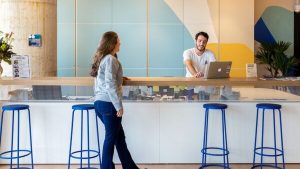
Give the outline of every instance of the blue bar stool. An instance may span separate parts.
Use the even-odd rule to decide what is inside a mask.
[[[11,147],[9,151],[0,152],[0,159],[6,159],[10,160],[10,169],[30,169],[30,168],[26,167],[20,167],[20,161],[19,163],[20,158],[22,158],[31,155],[31,169],[35,169],[34,168],[33,162],[32,147],[32,140],[31,125],[30,114],[29,105],[16,104],[14,105],[6,105],[2,107],[2,112],[0,130],[0,148],[1,146],[2,137],[2,133],[4,114],[6,113],[10,113],[7,111],[12,111],[12,117],[11,138],[11,143],[10,147]],[[27,110],[28,114],[28,118],[30,141],[30,149],[21,149],[20,146],[20,111],[23,110]],[[17,113],[17,147],[14,146],[14,142],[15,118],[15,113]],[[17,159],[16,167],[14,168],[13,167],[13,160]]]
[[[212,166],[221,167],[225,169],[229,169],[229,162],[228,157],[229,153],[227,143],[227,136],[226,125],[225,110],[227,107],[227,105],[225,104],[209,103],[211,104],[205,104],[204,103],[203,108],[205,108],[205,117],[204,130],[203,147],[201,151],[202,155],[202,163],[199,169],[201,169]],[[208,125],[209,111],[210,109],[221,110],[222,116],[222,147],[208,147],[207,143],[208,133]],[[207,155],[212,156],[216,156],[223,157],[223,164],[208,164],[206,163]],[[209,151],[219,151],[219,153],[213,153]]]
[[[70,143],[69,156],[68,169],[70,169],[71,158],[78,159],[80,159],[80,169],[98,169],[98,168],[94,168],[90,166],[90,160],[93,158],[99,157],[99,165],[99,169],[101,168],[101,159],[100,144],[99,140],[98,123],[98,119],[96,114],[96,127],[97,137],[98,149],[96,150],[90,149],[90,140],[89,135],[90,137],[89,124],[89,110],[94,110],[94,105],[92,104],[79,104],[77,105],[73,105],[72,107],[73,111],[72,116],[71,130]],[[81,135],[80,150],[72,151],[72,142],[73,132],[74,118],[74,114],[76,110],[80,110],[81,114],[81,132],[80,130]],[[87,149],[83,149],[83,115],[86,114],[86,119],[87,135],[86,133],[87,139]],[[83,160],[88,160],[88,167],[83,167]],[[83,153],[87,153],[87,156],[83,156]]]
[[[254,151],[253,164],[251,168],[261,167],[260,168],[266,167],[271,168],[283,169],[285,168],[284,155],[283,143],[282,126],[281,109],[281,105],[277,104],[263,103],[255,105],[257,106],[256,123],[255,136]],[[274,143],[274,147],[270,147],[264,146],[264,126],[265,114],[265,110],[272,110],[273,118],[273,125]],[[257,139],[258,121],[260,109],[262,109],[262,114],[261,135],[261,143],[260,147],[257,147]],[[279,111],[278,112],[280,127],[280,149],[277,144],[276,133],[276,121],[275,110]],[[263,162],[263,158],[264,156],[269,157],[273,157],[274,159],[274,163],[272,164],[264,164]],[[280,155],[282,158],[282,163],[281,167],[279,167],[277,159]],[[260,155],[260,160],[259,164],[256,164],[256,155]],[[264,152],[265,150],[271,151],[273,152]]]

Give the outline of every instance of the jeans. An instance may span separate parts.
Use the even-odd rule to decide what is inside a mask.
[[[116,110],[111,102],[97,101],[96,100],[94,104],[95,106],[95,110],[97,115],[101,120],[103,123],[105,127],[105,138],[103,148],[101,169],[115,169],[115,167],[113,161],[114,147],[115,145],[122,165],[123,169],[138,169],[138,168],[132,158],[126,144],[124,131],[121,123],[122,119],[121,117],[117,117],[116,115],[117,111]]]

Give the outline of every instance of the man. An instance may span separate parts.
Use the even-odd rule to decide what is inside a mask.
[[[195,78],[203,77],[205,73],[206,65],[210,62],[212,62],[216,60],[214,54],[214,53],[207,49],[206,48],[207,43],[209,38],[208,34],[205,32],[200,32],[195,35],[195,39],[196,43],[194,48],[188,49],[184,51],[183,55],[184,61],[185,66],[186,64],[186,77],[197,77]]]

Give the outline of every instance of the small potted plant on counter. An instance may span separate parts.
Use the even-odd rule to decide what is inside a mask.
[[[298,65],[299,61],[295,56],[287,56],[285,53],[291,44],[292,43],[280,41],[279,42],[271,43],[261,43],[261,44],[256,55],[256,59],[258,60],[260,64],[264,64],[266,65],[266,69],[269,71],[272,78],[283,77],[289,76],[292,69],[295,69],[295,66]]]
[[[15,54],[12,50],[12,46],[11,44],[14,39],[13,36],[13,32],[7,33],[3,33],[1,30],[0,33],[0,76],[2,75],[3,71],[3,69],[1,65],[2,61],[7,62],[5,63],[11,64],[11,56]]]

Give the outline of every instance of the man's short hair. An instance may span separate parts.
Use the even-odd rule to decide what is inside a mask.
[[[195,36],[195,40],[197,40],[200,35],[205,36],[203,37],[207,38],[207,41],[209,39],[209,35],[205,32],[198,32]]]

